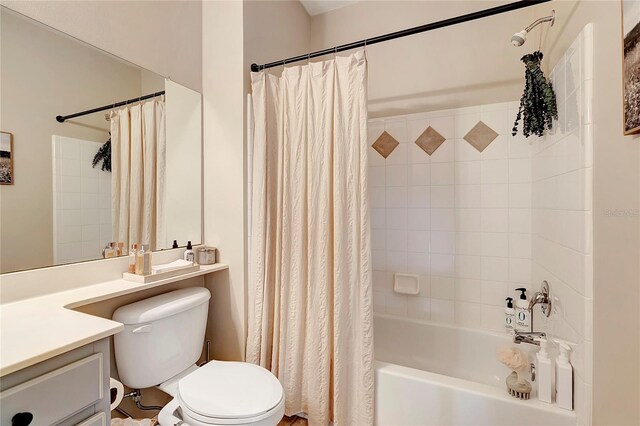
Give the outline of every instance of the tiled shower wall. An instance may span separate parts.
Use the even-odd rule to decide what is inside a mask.
[[[386,159],[372,148],[369,153],[369,175],[375,312],[432,320],[491,330],[503,330],[505,298],[516,296],[515,287],[530,287],[531,271],[531,140],[525,140],[522,136],[512,137],[510,133],[518,103],[512,102],[370,120],[369,125],[369,144],[373,143],[385,130],[400,143]],[[463,138],[481,120],[499,135],[481,153]],[[420,274],[420,293],[416,296],[393,293],[393,275],[396,271]],[[413,142],[430,126],[447,139],[430,156]]]
[[[52,141],[53,175],[54,264],[96,259],[102,257],[102,250],[108,242],[112,240],[111,229],[111,173],[100,169],[102,162],[92,168],[92,161],[98,149],[105,142],[96,142],[60,136],[53,136]]]
[[[574,400],[579,424],[591,424],[592,342],[593,271],[592,252],[592,135],[593,119],[592,114],[593,26],[588,25],[556,65],[551,75],[557,97],[559,117],[551,133],[534,144],[532,175],[533,181],[533,230],[532,281],[536,284],[546,279],[550,284],[556,307],[550,321],[539,321],[540,328],[551,334],[575,343],[571,357],[575,376],[574,383],[575,395]]]

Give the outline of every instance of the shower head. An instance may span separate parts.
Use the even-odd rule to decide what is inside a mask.
[[[511,42],[513,46],[517,47],[521,46],[525,43],[527,34],[527,30],[522,30],[522,31],[515,33],[511,38]]]
[[[513,46],[520,47],[525,43],[527,35],[531,30],[540,24],[546,22],[550,22],[550,26],[553,26],[555,22],[555,10],[552,10],[552,14],[546,17],[540,18],[535,21],[524,29],[514,34],[511,38],[511,42]]]

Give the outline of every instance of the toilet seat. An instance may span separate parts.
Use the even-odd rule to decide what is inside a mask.
[[[235,362],[211,361],[180,380],[178,384],[178,390],[177,397],[182,414],[186,422],[190,419],[205,424],[217,425],[228,424],[249,424],[262,421],[283,411],[284,407],[283,389],[280,383],[272,373],[262,367],[249,363]]]

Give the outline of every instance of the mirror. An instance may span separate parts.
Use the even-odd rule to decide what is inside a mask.
[[[201,94],[0,6],[1,91],[0,96],[0,227],[0,273],[91,260],[124,253],[132,243],[147,244],[154,250],[170,248],[174,239],[183,247],[189,239],[194,244],[202,243],[202,165]],[[116,250],[103,250],[111,242],[115,243]]]

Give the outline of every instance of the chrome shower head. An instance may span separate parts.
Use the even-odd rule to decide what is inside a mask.
[[[511,38],[511,42],[513,46],[517,47],[521,46],[525,43],[527,34],[527,30],[522,30],[522,31],[515,33]]]
[[[531,30],[540,24],[546,22],[550,22],[550,26],[553,26],[555,22],[555,10],[552,10],[552,14],[546,17],[540,18],[535,21],[524,29],[514,34],[511,38],[511,42],[513,46],[518,47],[522,46],[525,43],[527,35]]]

